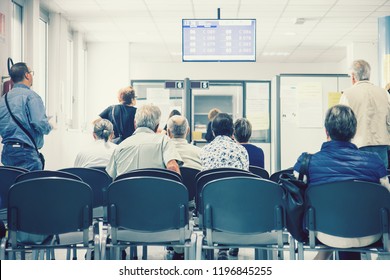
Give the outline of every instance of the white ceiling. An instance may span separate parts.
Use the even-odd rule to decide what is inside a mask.
[[[181,19],[186,18],[217,18],[217,9],[221,8],[221,18],[257,18],[257,62],[300,62],[304,63],[319,62],[338,62],[346,58],[346,46],[353,42],[377,42],[378,17],[390,15],[390,0],[385,0],[41,0],[43,8],[52,11],[61,13],[70,21],[73,29],[84,33],[88,42],[132,42],[132,51],[140,61],[153,62],[181,62]],[[297,18],[305,18],[305,23],[299,25],[294,23]]]

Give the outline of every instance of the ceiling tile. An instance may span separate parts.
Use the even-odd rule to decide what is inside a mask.
[[[258,62],[326,62],[330,61],[337,62],[345,56],[345,47],[353,41],[359,41],[363,42],[377,40],[377,27],[378,17],[390,16],[390,0],[274,0],[270,1],[258,0],[131,0],[40,0],[42,7],[51,11],[63,14],[71,23],[72,28],[85,33],[86,41],[111,42],[126,41],[138,46],[131,50],[140,53],[139,60],[174,61],[181,61],[181,56],[177,57],[171,53],[181,53],[181,19],[186,18],[217,18],[217,8],[221,9],[221,18],[255,18],[257,22],[256,34],[257,38],[256,47],[258,51],[257,58]],[[288,56],[263,56],[261,52],[291,52],[297,50]],[[294,24],[296,18],[305,17],[305,23],[301,25]]]

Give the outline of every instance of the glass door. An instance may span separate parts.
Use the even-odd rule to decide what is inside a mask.
[[[192,89],[192,112],[191,117],[192,139],[196,144],[205,143],[205,136],[209,120],[208,118],[208,114],[211,109],[216,108],[232,116],[233,120],[243,117],[243,82],[225,81],[209,81],[209,89]]]
[[[163,129],[167,123],[168,117],[171,111],[175,109],[179,111],[179,112],[183,112],[183,104],[182,97],[185,89],[165,89],[165,81],[155,80],[135,80],[131,82],[137,97],[137,102],[136,107],[140,107],[144,104],[152,104],[156,105],[160,108],[161,112],[161,117],[159,129]]]

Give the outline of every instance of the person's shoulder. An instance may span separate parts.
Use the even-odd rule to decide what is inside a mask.
[[[26,94],[27,98],[27,100],[38,100],[42,101],[42,99],[40,95],[36,92],[35,91],[30,89],[25,89],[27,90],[23,92]]]
[[[188,142],[186,146],[189,147],[187,148],[194,150],[192,151],[200,152],[202,149],[199,147],[195,145],[189,143]]]
[[[242,144],[242,146],[249,150],[262,151],[263,151],[262,148],[259,147],[255,145],[248,143],[246,144]]]
[[[342,94],[344,95],[348,95],[356,89],[356,86],[354,85],[352,86],[342,90]]]
[[[383,165],[383,161],[380,157],[376,152],[366,151],[358,150],[356,151],[360,157],[361,158],[366,162],[369,162],[371,166],[378,165]]]

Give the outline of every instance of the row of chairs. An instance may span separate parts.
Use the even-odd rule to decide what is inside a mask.
[[[107,230],[100,232],[93,232],[92,205],[93,201],[91,188],[86,183],[73,179],[53,177],[24,180],[10,187],[8,198],[8,216],[9,238],[2,239],[0,258],[14,258],[14,252],[28,249],[43,250],[50,253],[56,248],[87,249],[87,258],[94,249],[94,259],[120,259],[122,250],[127,247],[156,245],[179,247],[185,248],[185,259],[198,259],[209,258],[213,249],[246,247],[255,249],[255,259],[264,258],[263,251],[290,251],[290,259],[295,259],[296,243],[285,230],[284,191],[278,184],[264,179],[246,176],[213,180],[205,185],[201,192],[202,226],[198,234],[194,233],[188,213],[188,191],[182,183],[172,180],[162,178],[141,176],[121,179],[111,183],[107,190],[108,215],[107,220]],[[309,244],[298,243],[298,258],[303,259],[305,250],[340,250],[323,246],[319,247],[315,235],[316,231],[338,236],[351,238],[377,234],[382,235],[382,243],[381,247],[356,248],[350,250],[362,252],[373,252],[381,254],[388,252],[390,196],[386,189],[376,184],[357,181],[348,181],[315,186],[308,189],[306,196],[308,202],[307,221],[310,237]],[[17,241],[17,232],[22,232],[51,236],[41,244],[24,244]]]
[[[204,208],[207,203],[207,201],[202,201],[203,197],[203,191],[206,190],[205,187],[209,182],[219,178],[223,178],[223,176],[216,176],[215,174],[221,173],[225,173],[225,177],[229,175],[230,179],[224,179],[229,181],[225,181],[222,184],[221,182],[220,191],[216,191],[216,194],[220,196],[220,198],[215,198],[219,201],[221,201],[221,196],[222,196],[227,199],[234,199],[234,202],[226,203],[228,202],[221,203],[221,209],[228,209],[231,205],[235,210],[234,206],[238,205],[238,210],[243,209],[243,207],[240,203],[236,202],[239,201],[239,194],[244,194],[247,192],[243,192],[242,186],[244,185],[246,186],[249,181],[242,181],[242,177],[245,177],[246,179],[247,180],[251,179],[255,181],[260,179],[255,176],[241,171],[241,174],[236,175],[235,179],[230,177],[234,177],[235,176],[231,176],[232,172],[232,170],[225,170],[225,172],[221,172],[221,170],[216,171],[214,170],[215,171],[204,172],[204,174],[196,176],[195,174],[195,177],[198,181],[201,177],[205,177],[209,176],[209,181],[205,183],[201,189],[199,190],[200,194],[200,198],[198,198],[198,204],[201,206],[197,210],[200,215],[204,217],[205,224],[200,224],[200,229],[204,231],[206,238],[208,235],[208,238],[201,242],[199,247],[197,248],[206,248],[205,245],[209,246],[209,248],[212,246],[211,243],[215,242],[215,237],[213,237],[212,233],[207,234],[207,227],[209,222],[214,220],[212,218],[210,221],[210,213],[207,211],[210,211],[210,207],[206,209]],[[236,191],[240,192],[238,193],[229,197],[226,193],[228,190],[228,188],[224,188],[224,186],[229,186],[228,182],[235,182],[238,187]],[[388,208],[384,207],[384,209],[382,206],[381,210],[382,215],[381,222],[385,225],[383,230],[382,231],[384,232],[384,236],[387,234],[386,229],[386,222],[389,218],[386,219],[388,211]],[[245,219],[241,218],[237,218],[237,220],[234,216],[235,212],[239,213],[241,211],[233,211],[234,213],[229,213],[229,215],[225,212],[226,213],[225,218],[225,220],[227,216],[229,219],[227,220],[238,221],[245,221]],[[316,249],[315,244],[315,238],[313,238],[313,234],[315,231],[315,226],[311,231],[310,247],[313,249]],[[298,256],[299,258],[303,258],[303,248],[304,248],[303,244],[298,244]],[[266,180],[262,180],[261,185],[262,185],[264,186],[268,184],[267,190],[272,188],[276,186],[268,185],[272,182]],[[281,240],[279,236],[278,242],[282,241],[283,242],[278,244],[279,246],[282,244],[286,245],[287,243],[286,234],[282,235],[282,239]],[[318,219],[314,218],[313,219],[313,215],[308,215],[312,220],[308,220],[309,229],[313,224],[313,220],[315,221]],[[142,173],[144,174],[138,173],[135,170],[133,176],[144,178],[142,177],[149,174]],[[294,242],[290,242],[288,247],[292,250],[294,249],[295,244]],[[385,241],[389,239],[385,237],[384,240],[383,245],[385,249],[388,248],[387,242]],[[124,175],[122,178],[117,178],[116,182],[118,182],[126,179]],[[335,192],[329,192],[329,195],[332,197],[337,195],[337,193]],[[382,195],[382,197],[386,199],[383,201],[388,201],[388,195]],[[247,213],[254,213],[257,211],[255,210],[248,210]],[[180,180],[176,179],[172,180],[180,184]],[[142,211],[137,210],[136,215],[139,215]],[[239,247],[245,245],[243,244],[236,244],[238,248]],[[216,243],[219,244],[223,244],[226,246],[230,246],[226,244],[228,243]],[[330,206],[325,203],[324,208],[329,207]],[[117,250],[115,254],[113,252],[112,256],[116,256],[117,254]],[[290,252],[291,253],[289,258],[293,258],[293,254]],[[353,207],[352,209],[352,213],[356,212]],[[277,221],[281,219],[276,217],[278,217],[279,216],[275,216]],[[193,251],[192,249],[191,258],[193,258]],[[336,228],[342,228],[337,224]],[[103,238],[103,242],[106,242],[106,238]],[[260,181],[255,183],[260,185]],[[244,200],[245,202],[249,199],[245,198]],[[367,183],[362,183],[363,185],[367,185]],[[220,233],[220,230],[217,230],[218,234]],[[132,244],[133,248],[135,247],[134,243]],[[143,200],[138,201],[142,203],[143,203]],[[217,187],[213,187],[215,191]],[[250,197],[257,197],[252,195],[251,195]],[[237,225],[236,224],[233,228],[237,227]],[[101,247],[106,249],[106,246]],[[95,207],[97,205],[91,204]],[[239,173],[240,171],[234,170]],[[317,196],[320,197],[326,197],[324,196]],[[24,181],[19,179],[18,181]],[[346,183],[342,183],[343,186]],[[160,195],[156,196],[160,198]],[[227,208],[226,205],[230,205]],[[212,225],[215,222],[211,222]],[[142,244],[141,240],[139,244]],[[214,241],[210,243],[210,240]],[[261,251],[257,251],[258,254]],[[164,200],[162,195],[161,198]],[[327,202],[331,201],[332,200],[328,200]],[[347,189],[347,187],[346,187],[343,189]],[[188,194],[188,189],[187,191],[187,196]],[[117,211],[116,209],[112,211]],[[284,214],[281,216],[284,217]],[[130,177],[132,176],[128,176],[126,177]],[[109,202],[107,202],[110,206]],[[309,206],[309,210],[311,209]],[[325,212],[325,211],[323,213],[327,214]],[[376,230],[378,229],[374,229],[374,231]],[[198,256],[200,255],[198,252]],[[348,195],[348,192],[344,192],[347,193]],[[277,211],[280,211],[280,207],[279,210]],[[189,246],[192,248],[194,247]],[[99,254],[97,255],[100,255],[100,251]],[[75,178],[72,179],[75,180]],[[308,201],[310,201],[309,198]],[[146,252],[145,249],[144,252]],[[370,191],[372,190],[371,188]],[[207,194],[206,197],[207,199]],[[283,208],[282,211],[283,213]],[[208,213],[207,215],[205,214]],[[387,224],[388,226],[388,221]]]

